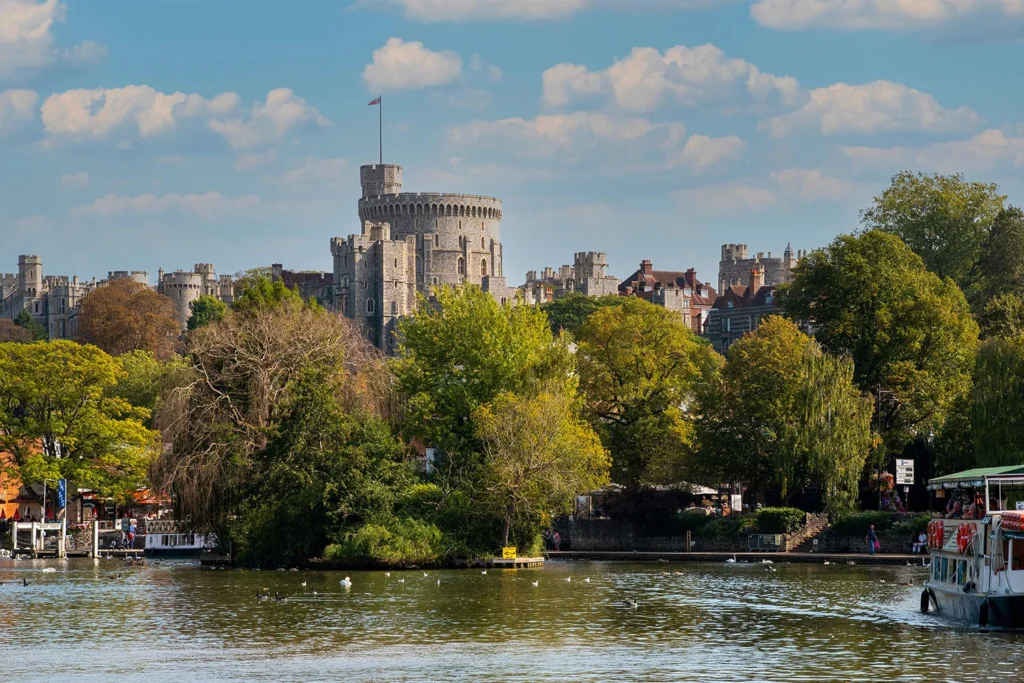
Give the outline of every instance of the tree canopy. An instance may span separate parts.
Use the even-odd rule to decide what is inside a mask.
[[[15,323],[12,319],[0,318],[0,343],[6,342],[29,343],[36,340],[32,332],[24,327]]]
[[[716,381],[723,360],[706,341],[696,336],[678,314],[636,298],[628,297],[617,306],[601,308],[590,315],[578,331],[577,359],[581,390],[589,417],[604,445],[612,454],[612,477],[614,481],[633,487],[646,483],[676,482],[681,474],[680,468],[692,443],[692,403],[699,386]]]
[[[305,304],[297,290],[287,288],[281,279],[273,281],[261,275],[254,275],[236,283],[235,295],[231,310],[241,313],[252,313],[258,309],[278,308],[285,305],[301,307]],[[321,308],[317,302],[313,301],[305,305],[311,308]]]
[[[216,297],[209,295],[203,295],[190,304],[191,314],[187,322],[187,329],[190,331],[203,327],[213,322],[217,322],[223,319],[228,311],[228,305]]]
[[[574,292],[561,298],[541,305],[541,310],[547,314],[553,334],[557,335],[562,329],[574,336],[589,315],[600,308],[619,305],[625,298],[613,294],[600,297],[593,297]]]
[[[27,332],[33,341],[42,341],[48,339],[48,333],[45,327],[34,320],[28,310],[21,310],[14,319],[14,324]],[[10,341],[19,341],[19,339],[13,339]]]
[[[1024,430],[1020,429],[1024,420],[1024,335],[1010,338],[995,338],[987,340],[979,350],[971,403],[971,431],[975,466],[982,467],[1024,464]]]
[[[812,324],[816,338],[830,353],[850,355],[854,363],[854,378],[861,390],[883,397],[876,407],[876,417],[887,446],[896,450],[915,436],[941,426],[954,400],[969,390],[979,332],[963,294],[951,280],[943,280],[926,269],[922,260],[894,235],[875,230],[855,236],[841,235],[827,248],[810,253],[795,269],[793,283],[780,287],[780,306],[790,318]]]
[[[150,412],[106,393],[124,377],[118,361],[96,347],[60,340],[52,342],[0,344],[0,447],[13,454],[25,481],[64,477],[79,487],[94,489],[103,494],[123,499],[144,483],[148,464],[155,451],[156,435],[143,425]]]
[[[984,253],[989,234],[1006,198],[1000,194],[998,185],[967,181],[962,174],[948,175],[903,172],[892,178],[891,186],[874,199],[874,203],[860,214],[866,230],[880,230],[897,236],[912,250],[922,258],[926,267],[942,278],[949,277],[966,292],[971,292],[982,276],[978,265]]]
[[[872,401],[853,384],[853,363],[847,358],[836,358],[824,352],[817,343],[784,318],[770,315],[752,332],[730,346],[720,382],[702,391],[697,431],[699,447],[700,469],[716,478],[747,482],[751,487],[776,491],[785,499],[810,485],[819,486],[826,509],[834,515],[853,506],[858,490],[858,482],[872,443],[871,427]]]
[[[173,353],[176,338],[180,330],[175,314],[173,302],[169,298],[154,291],[144,284],[126,278],[115,280],[92,291],[83,298],[81,305],[79,332],[83,341],[94,345],[115,356],[134,350],[147,351],[162,359],[167,358]]]

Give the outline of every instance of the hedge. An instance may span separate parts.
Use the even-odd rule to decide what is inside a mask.
[[[831,527],[831,531],[837,535],[859,536],[867,534],[870,526],[874,525],[876,531],[888,530],[894,526],[894,517],[891,513],[880,511],[863,511],[846,515],[835,521]]]
[[[805,513],[801,510],[794,508],[776,507],[766,507],[757,511],[755,516],[758,532],[764,534],[779,534],[791,532],[803,526],[805,521]]]

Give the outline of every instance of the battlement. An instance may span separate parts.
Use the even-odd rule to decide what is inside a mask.
[[[358,208],[360,220],[370,220],[394,216],[452,216],[500,220],[502,215],[502,201],[494,197],[464,194],[442,193],[401,193],[390,195],[365,197],[360,199]]]
[[[360,166],[360,180],[364,198],[372,196],[393,195],[397,194],[401,191],[402,183],[402,166],[387,164],[381,165],[374,164]]]
[[[721,250],[722,258],[720,259],[724,261],[735,260],[743,260],[747,258],[747,244],[723,244]]]

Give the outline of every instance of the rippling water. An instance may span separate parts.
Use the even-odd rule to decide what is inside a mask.
[[[116,560],[0,561],[0,678],[64,680],[424,681],[451,680],[542,681],[685,681],[1016,681],[1024,670],[1024,635],[961,628],[917,611],[922,568],[777,564],[773,574],[754,564],[688,564],[549,563],[545,569],[481,574],[478,570],[407,572],[287,572],[201,569],[192,563],[164,561],[133,568]],[[265,587],[288,600],[259,602],[254,595]],[[347,573],[354,585],[346,590],[338,584]]]

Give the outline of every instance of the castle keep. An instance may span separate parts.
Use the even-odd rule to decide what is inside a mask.
[[[573,293],[596,297],[618,293],[618,279],[607,274],[607,256],[605,252],[576,252],[574,256],[574,266],[563,265],[557,270],[546,266],[538,276],[537,271],[528,271],[523,289],[524,301],[528,304],[541,303],[558,299]]]
[[[429,296],[432,287],[469,282],[480,286],[502,302],[515,300],[516,289],[508,287],[503,272],[500,226],[503,206],[498,198],[462,194],[402,192],[402,166],[386,164],[362,166],[360,170],[362,196],[358,203],[361,234],[331,238],[334,276],[335,309],[363,324],[371,340],[380,348],[391,352],[396,342],[394,334],[398,318],[414,312],[417,292]]]
[[[800,258],[806,256],[806,250],[800,250],[795,253],[788,243],[781,258],[759,252],[754,257],[747,257],[747,244],[724,244],[721,249],[721,260],[719,266],[719,286],[718,291],[724,293],[730,286],[747,285],[753,269],[757,268],[763,276],[763,284],[771,286],[790,282],[792,278],[792,268]]]

